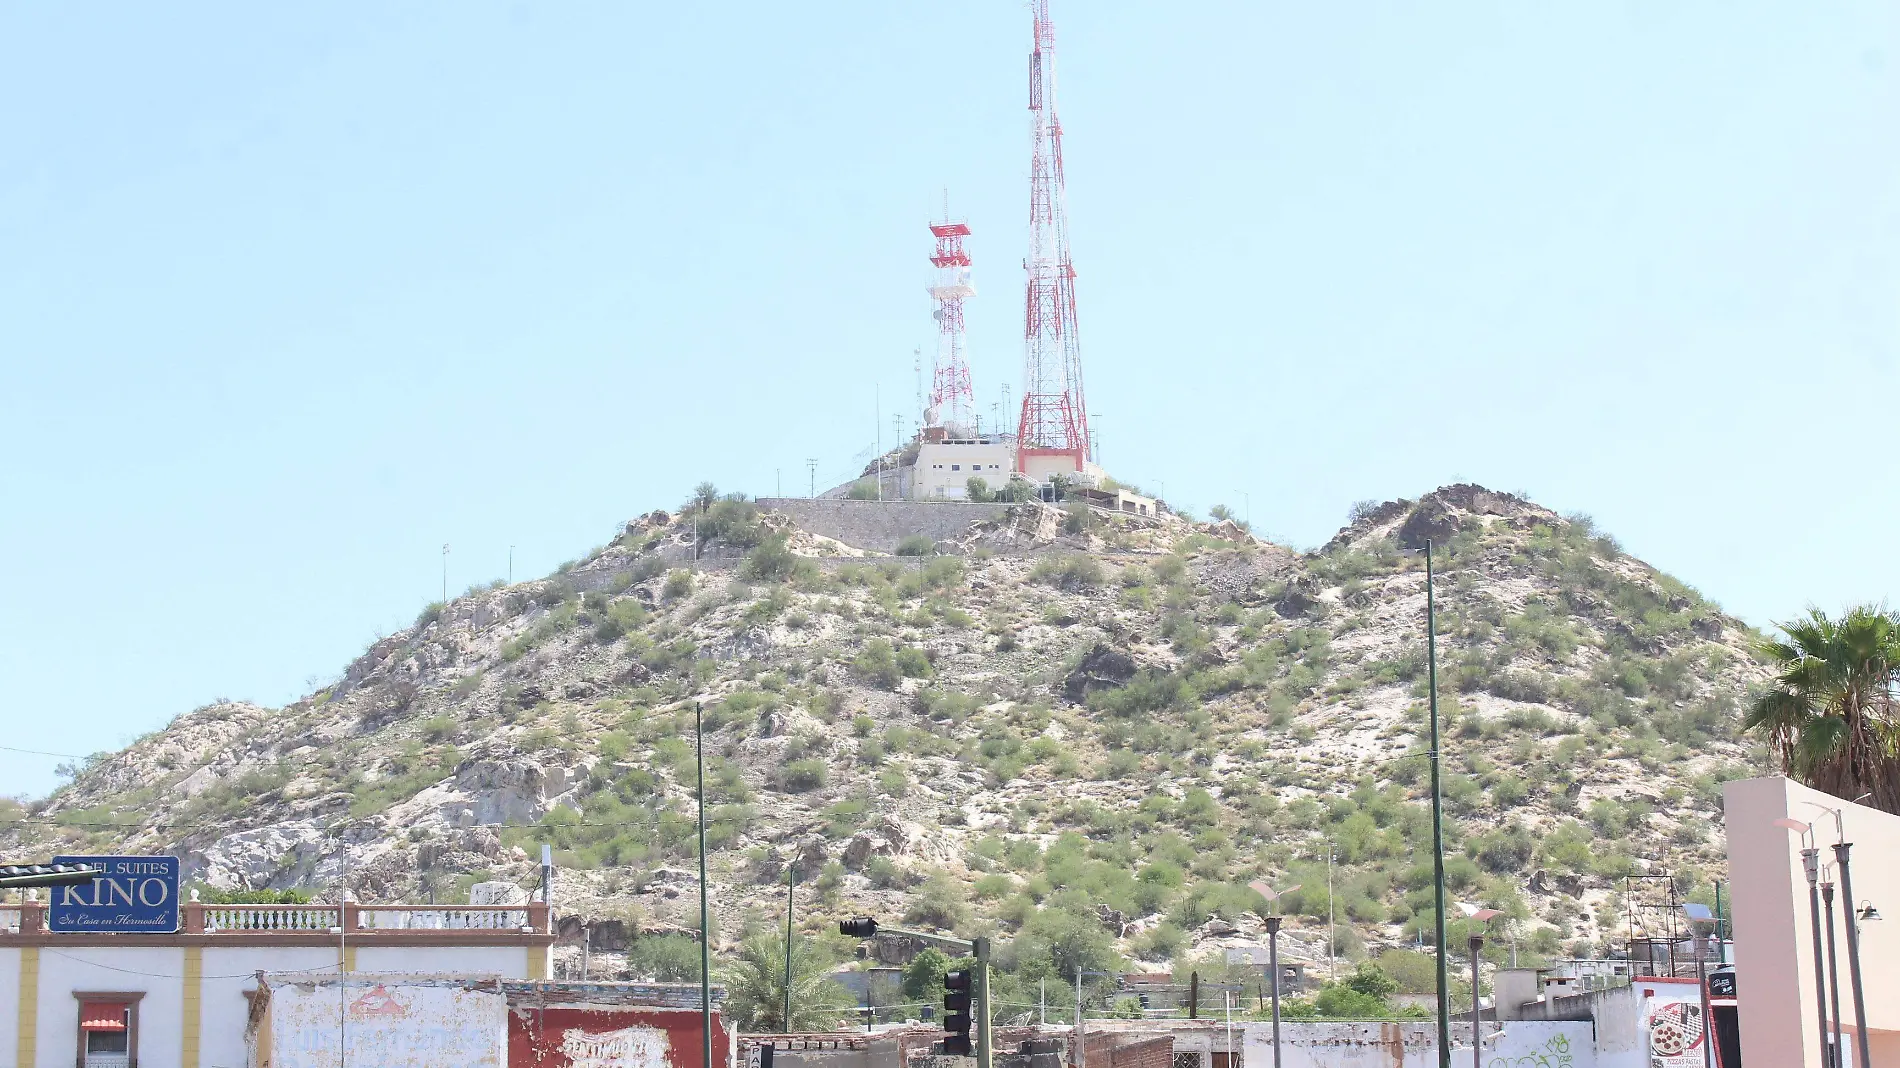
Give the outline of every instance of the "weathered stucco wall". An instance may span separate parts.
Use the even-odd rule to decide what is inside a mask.
[[[1282,1023],[1281,1046],[1283,1068],[1437,1068],[1435,1023]],[[1486,1068],[1597,1068],[1591,1023],[1508,1021],[1500,1032],[1490,1023],[1485,1024],[1481,1063]],[[1249,1022],[1245,1028],[1244,1065],[1273,1065],[1272,1025]],[[1470,1024],[1453,1024],[1454,1064],[1470,1063]]]
[[[282,975],[269,977],[270,991],[266,1025],[260,1026],[260,1045],[267,1046],[271,1068],[331,1068],[340,1063],[399,1068],[501,1068],[506,1064],[505,1031],[506,1000],[497,981],[491,989],[474,989],[469,979],[390,975],[351,976],[340,992],[338,979],[286,981]]]
[[[904,538],[920,534],[938,542],[964,535],[971,523],[1002,516],[1009,505],[956,502],[864,501],[804,498],[759,498],[756,503],[761,509],[788,514],[801,528],[857,548],[881,552],[893,552]]]
[[[537,1008],[518,1002],[508,1016],[508,1068],[699,1068],[703,1055],[701,1015],[696,1009],[584,1006]],[[713,1054],[716,1068],[723,1068],[730,1056],[731,1040],[718,1013],[713,1014]]]

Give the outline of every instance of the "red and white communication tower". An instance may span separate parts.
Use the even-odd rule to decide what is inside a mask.
[[[1054,35],[1048,0],[1032,0],[1033,43],[1029,69],[1032,134],[1030,233],[1025,310],[1025,370],[1018,432],[1017,469],[1026,472],[1033,457],[1066,457],[1079,472],[1089,459],[1090,450],[1078,333],[1073,269],[1068,241],[1060,123],[1057,116]]]
[[[963,238],[972,233],[967,223],[949,221],[947,209],[944,223],[929,225],[936,242],[931,261],[936,268],[936,278],[928,290],[937,305],[933,315],[939,326],[939,346],[935,361],[932,390],[924,416],[926,427],[940,427],[952,438],[972,437],[975,406],[971,376],[965,353],[964,301],[976,293],[971,281],[971,258],[963,246]]]

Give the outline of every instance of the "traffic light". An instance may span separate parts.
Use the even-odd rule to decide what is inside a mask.
[[[945,1012],[943,1027],[948,1033],[942,1043],[943,1054],[950,1056],[971,1056],[973,1052],[971,1032],[973,1023],[972,1006],[975,973],[971,970],[954,970],[946,973],[944,979],[945,996],[943,1001]]]
[[[839,928],[842,935],[863,939],[870,939],[876,936],[879,926],[876,920],[869,917],[856,917],[840,921]]]

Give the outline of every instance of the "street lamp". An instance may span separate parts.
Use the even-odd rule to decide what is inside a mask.
[[[1272,1037],[1274,1068],[1281,1068],[1280,1014],[1280,995],[1281,977],[1278,959],[1278,936],[1284,919],[1274,911],[1278,900],[1300,889],[1299,883],[1276,890],[1263,881],[1252,881],[1249,886],[1269,902],[1269,914],[1266,921],[1270,938],[1269,967],[1271,975]]]
[[[1856,1018],[1856,1038],[1860,1065],[1864,1066],[1870,1063],[1870,1055],[1859,948],[1858,925],[1853,921],[1854,901],[1851,879],[1850,855],[1852,844],[1846,840],[1842,810],[1812,802],[1803,802],[1809,806],[1819,808],[1833,815],[1836,823],[1837,841],[1833,848],[1840,875],[1844,907],[1849,914],[1846,918],[1850,982]],[[1864,794],[1854,799],[1855,803],[1871,795]],[[1837,1008],[1836,1029],[1839,1025]]]
[[[1828,1016],[1826,994],[1826,971],[1823,958],[1823,944],[1824,930],[1822,926],[1819,891],[1819,851],[1813,845],[1813,829],[1811,824],[1792,818],[1784,817],[1773,820],[1775,826],[1801,833],[1803,847],[1800,853],[1809,890],[1810,913],[1816,990],[1817,1015],[1823,1066],[1831,1064],[1832,1050],[1828,1037]]]
[[[1705,945],[1697,935],[1699,925],[1716,926],[1719,920],[1708,906],[1697,903],[1683,903],[1681,908],[1690,925],[1692,943],[1695,949],[1701,1005],[1705,1068],[1714,1068],[1714,1058],[1712,1050],[1714,1035],[1710,1013],[1709,996],[1705,966]]]
[[[1482,1068],[1479,955],[1484,943],[1484,931],[1490,920],[1502,914],[1499,910],[1481,907],[1461,902],[1458,907],[1468,919],[1478,924],[1469,936],[1468,941],[1471,964],[1471,977],[1473,1004],[1472,1017],[1473,1068]]]

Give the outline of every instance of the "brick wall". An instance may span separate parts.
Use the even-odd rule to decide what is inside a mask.
[[[1120,1033],[1097,1033],[1086,1036],[1086,1061],[1088,1068],[1173,1068],[1173,1037],[1169,1035],[1148,1035]]]

